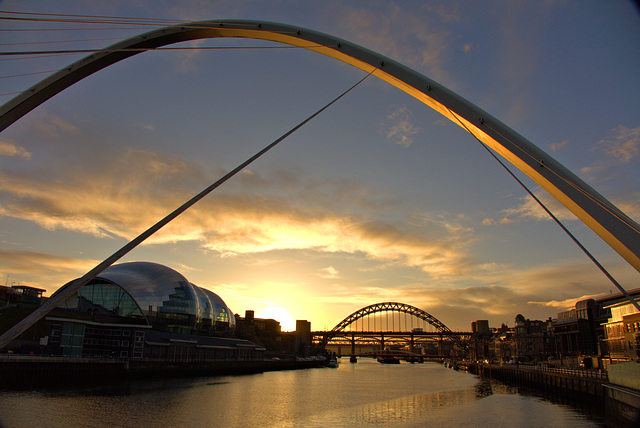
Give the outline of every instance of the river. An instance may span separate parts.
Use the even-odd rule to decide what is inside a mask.
[[[463,372],[457,372],[436,363],[387,365],[370,360],[361,360],[355,365],[343,360],[337,369],[328,368],[273,372],[252,375],[181,379],[133,381],[115,385],[27,391],[0,391],[0,426],[4,428],[21,427],[226,427],[423,427],[427,426],[518,427],[575,427],[604,426],[603,420],[562,404],[556,404],[534,395],[518,393],[516,389]]]

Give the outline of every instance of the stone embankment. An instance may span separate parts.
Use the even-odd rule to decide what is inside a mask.
[[[511,385],[527,387],[538,391],[547,396],[564,398],[583,403],[587,402],[595,406],[603,406],[607,417],[623,425],[634,426],[640,426],[640,391],[610,383],[606,372],[598,370],[587,370],[556,368],[550,368],[542,366],[479,364],[474,363],[467,366],[469,372],[487,378],[496,379]]]
[[[26,388],[42,385],[67,385],[86,382],[110,382],[141,378],[157,378],[183,376],[210,376],[257,373],[269,371],[288,370],[322,367],[326,365],[326,361],[318,359],[304,359],[292,357],[276,359],[254,360],[182,361],[127,360],[104,358],[44,357],[36,356],[5,356],[0,356],[0,388]]]

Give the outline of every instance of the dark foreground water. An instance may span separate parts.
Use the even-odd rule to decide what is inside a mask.
[[[363,360],[354,365],[344,361],[337,369],[313,369],[264,373],[255,375],[131,382],[109,386],[83,387],[63,390],[13,391],[0,391],[0,426],[5,427],[226,427],[423,427],[427,426],[514,427],[579,427],[602,426],[602,421],[566,405],[552,403],[536,396],[517,393],[515,389],[462,372],[453,371],[435,363],[383,365],[371,360]]]

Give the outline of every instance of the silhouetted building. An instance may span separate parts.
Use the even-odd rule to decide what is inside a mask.
[[[604,314],[600,313],[603,307],[593,299],[586,299],[576,303],[575,309],[558,314],[557,320],[554,326],[554,333],[556,340],[558,353],[563,357],[598,354],[598,337],[596,332],[600,326]]]
[[[237,327],[236,332],[236,336],[243,339],[249,340],[258,344],[265,348],[269,353],[279,353],[283,352],[282,335],[281,327],[279,321],[272,319],[267,319],[255,318],[253,310],[246,310],[244,319],[236,313],[235,318]]]
[[[499,328],[494,330],[491,335],[487,340],[486,357],[492,361],[504,361],[517,360],[522,362],[541,361],[554,354],[554,347],[552,321],[550,318],[546,321],[526,319],[523,315],[518,314],[515,319],[515,327],[510,328],[504,324]]]
[[[50,326],[49,335],[41,339],[41,343],[49,354],[90,357],[113,357],[133,359],[156,359],[174,361],[205,361],[221,359],[250,359],[262,357],[264,349],[254,343],[230,338],[235,328],[235,319],[224,301],[212,291],[197,287],[176,271],[163,265],[145,262],[134,262],[111,266],[93,279],[45,317]]]
[[[468,341],[469,347],[469,358],[472,360],[480,361],[492,358],[491,347],[491,329],[490,331],[488,320],[478,320],[471,323],[471,327],[472,335]]]
[[[0,286],[0,301],[4,303],[5,305],[23,303],[40,305],[42,298],[42,294],[47,290],[23,285],[13,285],[9,287]]]
[[[501,361],[509,361],[515,357],[515,346],[512,337],[514,333],[514,329],[508,327],[504,324],[502,324],[501,328],[496,331],[492,336],[489,343],[489,355],[492,360]]]
[[[311,322],[304,320],[296,320],[295,342],[294,344],[295,354],[307,356],[311,354]]]
[[[518,358],[528,360],[526,361],[540,360],[545,356],[544,337],[544,322],[540,320],[533,320],[525,319],[523,315],[518,314],[515,319],[515,324],[514,333],[512,337],[515,348],[515,356]]]
[[[488,320],[478,320],[471,323],[471,327],[472,331],[473,334],[484,335],[489,335],[491,332],[489,325]]]

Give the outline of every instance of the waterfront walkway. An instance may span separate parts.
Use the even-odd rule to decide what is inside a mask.
[[[484,377],[496,379],[508,384],[536,389],[546,396],[569,398],[573,397],[576,400],[604,406],[607,414],[619,421],[621,426],[640,426],[640,391],[611,384],[608,378],[607,372],[596,369],[577,369],[553,368],[542,366],[506,364],[508,365],[470,363],[467,367],[468,372]]]

